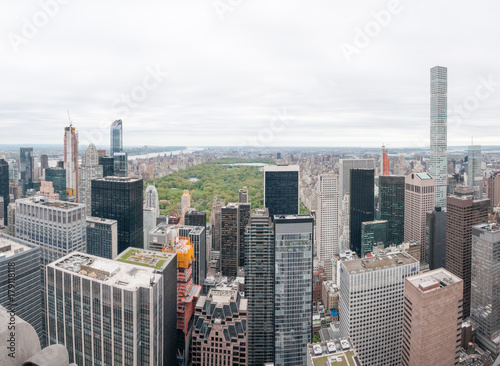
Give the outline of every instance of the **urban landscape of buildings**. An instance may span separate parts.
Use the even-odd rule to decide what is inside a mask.
[[[391,152],[389,145],[371,151],[367,149],[233,148],[200,148],[132,156],[123,145],[125,120],[118,119],[109,125],[110,145],[80,147],[77,125],[72,122],[61,131],[61,149],[48,153],[24,146],[17,151],[0,151],[0,331],[2,365],[54,365],[305,366],[452,365],[491,366],[500,364],[500,153],[484,151],[475,144],[451,153],[447,141],[447,67],[437,66],[430,69],[430,150]],[[237,202],[227,202],[215,193],[210,199],[211,210],[197,210],[193,200],[199,192],[180,186],[176,213],[164,209],[173,205],[154,184],[160,179],[202,164],[226,164],[224,159],[238,159],[233,165],[257,164],[262,200],[256,207],[251,198],[255,188],[243,182],[234,193]],[[189,177],[194,183],[205,177]]]

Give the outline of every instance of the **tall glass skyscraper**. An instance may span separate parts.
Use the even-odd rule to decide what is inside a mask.
[[[270,217],[274,217],[274,215],[293,215],[299,213],[299,168],[297,165],[291,166],[281,166],[269,165],[264,168],[264,184],[265,188],[264,197],[264,206],[268,208]]]
[[[20,171],[23,194],[24,195],[26,194],[26,190],[33,188],[33,166],[34,162],[33,157],[33,148],[30,147],[26,148],[20,147]]]
[[[430,132],[430,167],[429,171],[435,182],[435,203],[436,207],[446,208],[447,184],[447,67],[436,66],[431,69],[431,110],[430,117],[431,121]]]
[[[312,342],[312,297],[313,283],[312,277],[313,269],[313,232],[314,220],[311,215],[282,215],[274,217],[275,231],[275,295],[274,299],[275,313],[275,366],[302,366],[307,364],[307,344]]]
[[[379,177],[379,196],[381,220],[388,220],[388,235],[387,240],[388,244],[398,245],[404,242],[404,230],[405,194],[405,176],[395,176],[385,175]]]
[[[350,248],[359,255],[361,254],[361,226],[362,222],[373,221],[375,217],[374,214],[374,169],[351,169],[350,174]]]
[[[121,152],[123,151],[123,139],[122,124],[122,120],[117,120],[112,123],[110,130],[110,156],[114,156],[114,153]]]
[[[253,211],[249,223],[246,227],[245,234],[245,295],[248,301],[248,366],[261,366],[265,364],[274,362],[274,280],[275,247],[274,230],[267,208],[261,208]]]
[[[8,218],[8,212],[7,208],[10,201],[9,182],[9,164],[4,159],[0,159],[0,197],[3,197],[3,208],[0,204],[0,210],[3,210],[4,214],[4,225],[7,226]]]
[[[474,199],[482,199],[482,189],[481,164],[481,145],[468,145],[468,163],[467,184],[474,192]]]

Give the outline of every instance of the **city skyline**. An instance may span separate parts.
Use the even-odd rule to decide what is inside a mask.
[[[124,120],[124,145],[139,145],[146,139],[150,145],[172,144],[189,134],[190,146],[226,145],[239,146],[381,146],[384,142],[389,148],[429,146],[429,122],[428,71],[435,65],[447,65],[449,74],[449,118],[448,145],[465,145],[477,129],[492,129],[495,125],[494,108],[500,97],[496,91],[500,78],[496,73],[493,25],[500,6],[493,2],[462,11],[466,2],[443,1],[428,11],[431,2],[401,3],[391,12],[386,2],[328,4],[274,1],[269,3],[234,3],[227,12],[216,11],[213,1],[193,6],[162,4],[154,14],[145,6],[121,1],[121,17],[114,16],[115,5],[99,4],[100,14],[96,15],[91,5],[61,4],[53,16],[29,39],[23,35],[24,18],[30,22],[37,13],[45,11],[37,4],[16,4],[2,5],[0,50],[7,56],[0,61],[0,74],[8,88],[2,95],[9,108],[0,112],[0,124],[5,141],[29,144],[41,140],[54,144],[61,138],[52,132],[66,125],[68,108],[83,144],[94,143],[99,146],[109,141],[109,127],[116,118]],[[142,85],[146,77],[150,89],[128,104],[119,101]],[[476,136],[477,143],[483,145],[495,144],[499,134]],[[7,126],[22,128],[27,132],[22,138],[11,133]],[[366,40],[362,47],[356,47],[357,36]],[[463,24],[469,24],[474,31],[465,32]],[[280,128],[279,133],[271,130],[273,122]],[[83,19],[94,19],[91,28]],[[424,17],[431,26],[421,26]],[[96,31],[113,27],[110,33]]]

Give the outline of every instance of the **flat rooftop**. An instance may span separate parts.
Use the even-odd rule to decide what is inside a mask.
[[[110,225],[117,223],[117,220],[115,220],[103,218],[87,216],[86,217],[87,222],[94,223],[98,223]]]
[[[295,171],[299,172],[300,168],[299,165],[268,165],[264,166],[264,172],[280,172]]]
[[[417,275],[413,276],[407,277],[408,281],[422,292],[427,292],[436,290],[458,282],[462,281],[460,278],[454,275],[443,268],[438,269],[434,270]]]
[[[125,177],[108,176],[108,177],[100,178],[96,179],[96,181],[100,181],[119,182],[133,182],[142,181],[142,179],[141,178],[129,177]]]
[[[107,259],[79,252],[74,252],[54,262],[47,265],[51,267],[57,268],[69,273],[75,274],[81,277],[88,277],[95,281],[105,283],[111,286],[117,286],[129,289],[136,289],[140,287],[150,286],[151,283],[156,283],[160,280],[161,276],[154,268],[136,263],[134,264]]]
[[[212,302],[217,303],[227,303],[231,301],[232,300],[236,301],[238,294],[238,290],[234,288],[228,287],[218,287],[210,290],[208,296],[207,294],[207,298],[212,299]]]
[[[428,173],[424,172],[422,173],[415,173],[415,175],[419,178],[423,180],[428,180],[433,179],[431,175]]]
[[[175,253],[155,251],[142,249],[132,248],[128,248],[117,256],[114,260],[119,262],[132,264],[139,265],[162,271],[170,262],[175,256]]]
[[[13,256],[22,252],[27,251],[34,248],[36,246],[29,246],[29,244],[25,244],[20,240],[0,233],[0,260],[4,258],[9,258]]]
[[[383,269],[391,267],[396,267],[410,264],[414,263],[418,263],[418,261],[407,253],[405,251],[400,253],[396,253],[369,258],[358,259],[352,260],[343,261],[342,264],[349,273],[353,271],[355,273],[361,270],[366,270],[370,269],[374,270]]]
[[[32,197],[21,199],[16,200],[16,202],[28,203],[41,206],[55,208],[68,210],[78,208],[84,207],[84,204],[75,203],[64,201],[48,199],[48,198],[41,196]]]
[[[308,356],[312,362],[312,365],[317,366],[359,366],[361,364],[349,338],[339,338],[341,339],[330,340],[323,342],[314,343],[307,346]]]

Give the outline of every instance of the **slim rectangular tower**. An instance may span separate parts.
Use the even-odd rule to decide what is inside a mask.
[[[9,174],[9,167],[8,163],[4,159],[0,159],[0,197],[3,197],[3,205],[4,206],[0,205],[0,210],[3,211],[4,225],[7,226],[8,220],[8,211],[7,209],[10,202]]]
[[[374,169],[351,169],[350,172],[351,176],[350,181],[350,226],[350,249],[361,255],[361,226],[362,222],[373,221],[375,217],[374,212]]]
[[[338,244],[339,232],[338,218],[339,212],[339,184],[338,175],[334,174],[323,174],[319,176],[317,199],[317,208],[316,212],[318,257],[324,266],[328,281],[332,279],[332,260],[334,256],[339,254],[339,242]]]
[[[22,194],[25,195],[27,189],[33,188],[34,161],[33,156],[33,148],[29,147],[24,148],[22,146],[20,149],[20,178],[22,186]]]
[[[398,245],[404,242],[404,225],[405,219],[404,215],[405,211],[405,176],[398,176],[384,175],[379,177],[379,192],[380,214],[380,220],[388,220],[388,235],[387,239],[389,245]]]
[[[340,331],[341,337],[350,337],[357,351],[363,365],[400,366],[403,329],[403,311],[405,278],[419,273],[419,262],[407,253],[403,252],[389,255],[340,262]]]
[[[123,137],[122,124],[122,120],[116,120],[111,124],[110,131],[110,156],[114,156],[114,153],[121,152],[123,151]]]
[[[431,100],[430,123],[430,167],[429,172],[434,179],[435,187],[435,203],[436,207],[446,208],[447,184],[447,67],[436,66],[431,69],[430,82],[431,80]]]
[[[311,215],[282,215],[274,217],[275,231],[275,296],[274,300],[275,312],[275,366],[304,366],[307,362],[307,344],[312,342],[312,319],[313,281],[312,277],[313,269],[313,230],[314,220]]]
[[[440,269],[405,278],[405,287],[402,360],[402,366],[420,366],[424,365],[447,366],[458,364],[460,352],[459,343],[461,339],[462,299],[463,281],[441,267]]]
[[[66,195],[68,201],[74,201],[78,202],[79,196],[79,168],[78,137],[76,130],[71,124],[69,127],[65,127],[64,142],[64,167],[66,171]]]
[[[274,362],[274,265],[275,261],[274,242],[274,229],[267,209],[261,208],[253,211],[248,225],[245,232],[245,249],[246,253],[245,260],[245,295],[248,301],[248,366],[261,366],[265,364]]]
[[[474,192],[474,199],[482,199],[482,194],[483,182],[481,174],[481,145],[468,145],[468,165],[467,180],[467,184]]]

